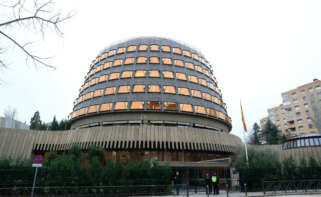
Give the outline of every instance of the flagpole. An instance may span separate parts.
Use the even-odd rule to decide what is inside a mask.
[[[243,125],[244,130],[243,132],[243,136],[245,149],[246,163],[249,168],[248,156],[247,145],[246,141],[246,137],[245,132],[247,132],[247,129],[245,120],[243,111],[241,102],[240,100],[241,113]]]

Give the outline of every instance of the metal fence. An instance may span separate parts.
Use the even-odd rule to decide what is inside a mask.
[[[303,180],[280,180],[262,181],[262,188],[264,195],[267,194],[273,194],[294,193],[321,193],[321,179],[307,179]]]

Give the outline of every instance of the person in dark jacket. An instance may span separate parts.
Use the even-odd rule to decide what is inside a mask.
[[[210,194],[212,191],[212,187],[211,178],[208,173],[206,173],[204,178],[206,190],[206,194]]]
[[[176,195],[179,195],[179,191],[180,187],[179,189],[180,184],[179,186],[180,182],[179,172],[177,171],[174,177],[173,176],[173,180],[176,192]]]
[[[219,177],[215,175],[217,174],[215,173],[214,173],[211,179],[212,180],[213,188],[213,193],[214,195],[218,195],[219,193],[219,186],[218,188],[219,184]]]

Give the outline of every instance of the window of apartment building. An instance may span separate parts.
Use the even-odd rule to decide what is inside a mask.
[[[182,53],[180,48],[173,48],[173,53],[176,54],[181,54]]]
[[[189,75],[188,78],[190,82],[194,83],[198,83],[198,81],[197,77],[193,76],[194,75]]]
[[[301,90],[301,94],[305,94],[305,90]]]
[[[287,102],[283,102],[284,107],[285,106],[290,105],[291,102],[289,101],[285,101]]]
[[[189,51],[185,50],[183,50],[183,55],[186,56],[191,57],[191,53]]]
[[[164,45],[162,47],[162,51],[165,52],[171,52],[170,46]]]
[[[206,114],[205,108],[202,106],[194,106],[195,112],[201,114]]]
[[[312,121],[311,117],[307,117],[307,121],[309,122],[313,122]]]
[[[174,77],[174,76],[173,72],[169,71],[163,71],[162,73],[164,78],[169,78],[173,79]]]
[[[318,92],[317,95],[319,97],[321,97],[321,92]]]
[[[99,107],[99,105],[91,105],[93,106],[89,106],[88,113],[94,113],[98,111]]]
[[[304,101],[308,100],[307,99],[306,96],[303,96],[302,99]]]
[[[307,116],[310,116],[310,114],[309,110],[306,110],[305,112]]]
[[[298,119],[297,122],[298,124],[302,124],[303,120],[302,119]]]
[[[135,77],[145,77],[146,75],[146,71],[144,70],[137,70],[135,74]]]
[[[309,106],[306,102],[304,105],[305,108],[308,108]]]
[[[279,115],[278,114],[274,117],[277,119],[279,119]]]
[[[286,100],[290,97],[288,96],[290,95],[286,94],[282,96],[283,100]]]
[[[171,65],[172,64],[172,60],[169,58],[162,58],[162,63],[166,65]]]
[[[299,128],[299,131],[303,131],[304,129],[304,127],[303,126],[299,126],[298,130]]]
[[[292,93],[292,97],[296,97],[298,95],[296,93]]]
[[[313,125],[311,124],[309,124],[309,129],[312,129],[313,127]]]
[[[313,91],[313,89],[311,88],[309,88],[309,92],[312,93]]]
[[[180,80],[185,80],[186,82],[186,75],[183,73],[176,73],[176,78]]]
[[[105,93],[105,95],[108,95],[115,94],[116,90],[116,87],[108,87],[110,88],[106,88]]]
[[[300,110],[300,106],[296,105],[298,106],[295,106],[295,110]]]
[[[316,88],[315,88],[317,91],[321,90],[321,87],[320,86],[316,86]]]
[[[285,116],[289,119],[292,119],[293,118],[293,114],[288,114]]]
[[[110,80],[115,80],[119,78],[120,73],[111,73],[109,79]]]
[[[293,102],[294,104],[298,104],[298,100],[296,99],[294,99]]]
[[[178,60],[176,59],[175,58],[174,63],[175,66],[184,67],[184,62],[182,60]]]
[[[136,63],[138,64],[142,64],[147,62],[147,58],[145,57],[138,57]]]
[[[132,71],[126,71],[122,72],[121,78],[131,78],[132,76]]]
[[[150,47],[150,51],[159,51],[159,46],[157,45],[151,45]]]
[[[296,112],[296,117],[301,117],[301,112]]]
[[[315,145],[318,146],[320,145],[318,138],[313,138]]]
[[[121,54],[125,53],[125,49],[126,50],[123,46],[123,48],[118,48],[117,50],[117,54]]]
[[[128,65],[129,65],[134,63],[135,59],[131,57],[132,58],[127,58],[125,59],[125,63],[123,64]]]
[[[195,97],[201,98],[201,92],[197,90],[191,90],[192,96]]]

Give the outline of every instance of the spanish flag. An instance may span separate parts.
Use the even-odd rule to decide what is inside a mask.
[[[242,105],[240,102],[241,112],[242,120],[245,133],[246,131],[247,133],[247,129],[245,120],[243,110]]]

